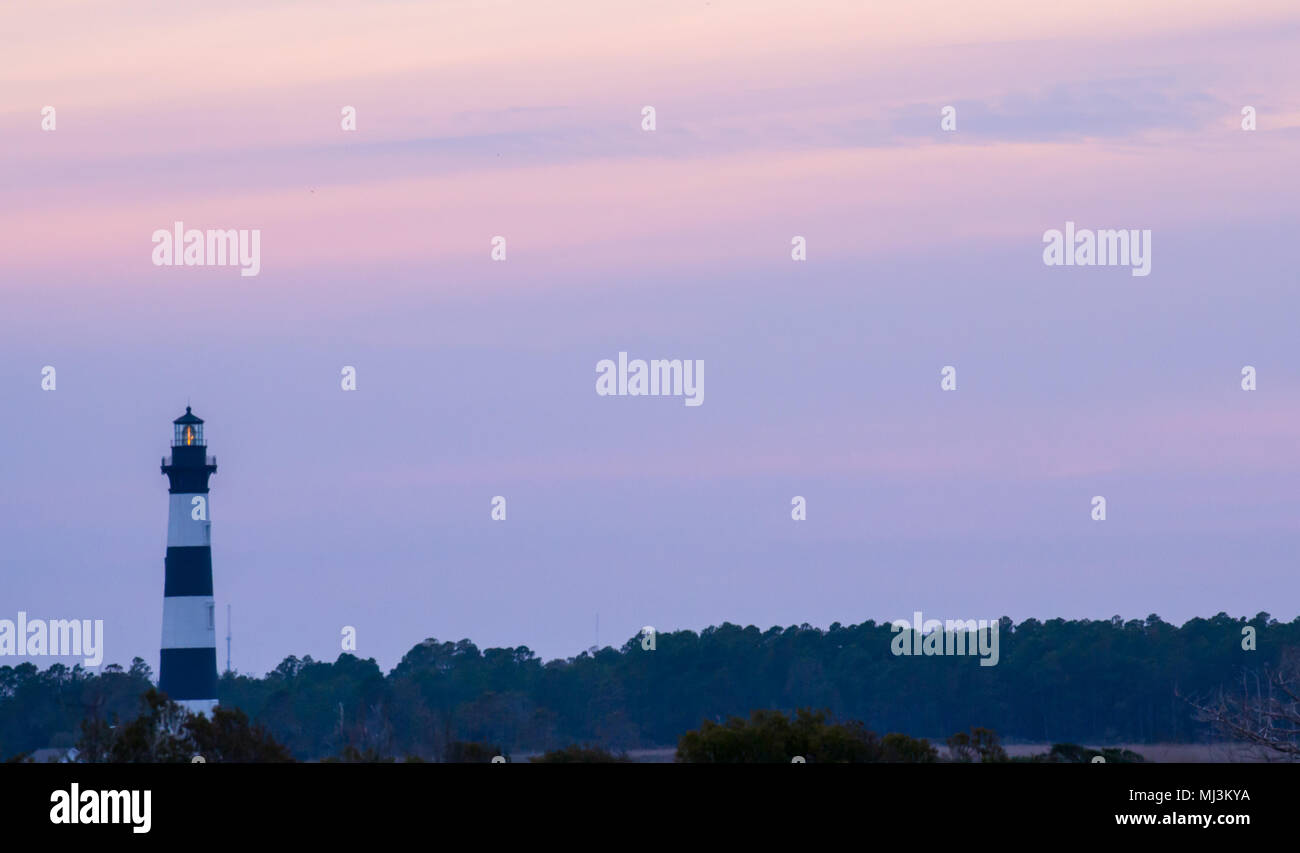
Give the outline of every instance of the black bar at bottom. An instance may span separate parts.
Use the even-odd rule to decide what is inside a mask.
[[[1275,837],[1293,831],[1300,767],[1294,764],[816,765],[711,766],[658,764],[590,765],[317,764],[243,765],[204,762],[179,765],[0,765],[5,839],[34,832],[43,837],[113,840],[144,836],[174,843],[262,838],[337,844],[342,838],[455,837],[511,838],[602,843],[659,838],[675,846],[716,837],[732,846],[749,835],[804,838],[809,848],[836,837],[864,844],[883,838],[912,838],[927,845],[938,840],[981,841],[1142,836],[1180,841],[1192,834],[1226,844],[1260,829]],[[135,833],[130,821],[114,824],[54,823],[51,816],[76,783],[79,800],[89,791],[150,792],[148,833]]]

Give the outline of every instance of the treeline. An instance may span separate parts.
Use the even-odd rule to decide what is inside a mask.
[[[127,721],[141,715],[141,696],[153,687],[153,674],[145,662],[137,656],[128,671],[117,664],[105,665],[100,674],[89,673],[79,665],[71,668],[57,663],[42,672],[29,662],[13,667],[0,667],[0,759],[49,747],[67,749],[74,747],[81,737],[82,720]]]
[[[1241,687],[1243,676],[1277,666],[1286,648],[1300,648],[1300,619],[1283,624],[1262,613],[1250,620],[1220,615],[1173,626],[1153,615],[1144,620],[1000,620],[998,665],[982,667],[978,656],[895,656],[889,623],[760,629],[731,625],[659,634],[651,651],[634,636],[623,647],[545,663],[526,647],[481,650],[471,642],[423,641],[386,675],[375,662],[344,654],[332,663],[289,657],[263,678],[226,674],[218,685],[221,706],[240,709],[300,759],[376,754],[441,760],[463,743],[489,743],[514,753],[553,750],[573,744],[599,745],[610,750],[676,745],[684,733],[759,709],[825,708],[835,719],[865,720],[873,729],[935,739],[984,726],[1006,739],[1050,743],[1187,742],[1211,737],[1179,697]],[[75,743],[84,717],[128,719],[138,712],[138,697],[151,686],[149,669],[138,658],[130,669],[108,668],[99,676],[74,668],[0,667],[0,756]],[[1253,628],[1255,650],[1243,650],[1244,628]]]

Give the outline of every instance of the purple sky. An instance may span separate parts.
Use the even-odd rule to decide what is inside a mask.
[[[234,2],[199,13],[150,2],[24,6],[0,43],[0,363],[0,617],[104,619],[107,662],[159,658],[167,498],[157,463],[189,398],[221,466],[211,485],[218,637],[233,603],[235,668],[260,674],[291,654],[334,659],[343,625],[356,626],[360,653],[388,668],[424,637],[531,648],[546,657],[574,655],[595,640],[617,645],[640,630],[901,618],[1161,617],[1300,613],[1300,494],[1297,230],[1300,224],[1300,13],[1290,1],[1219,11],[1212,2],[1099,3],[1065,11],[1000,0],[973,21],[956,0],[866,11],[859,2],[635,3],[611,16],[602,4],[566,0],[559,15],[488,4]],[[152,266],[150,234],[178,220],[197,228],[261,228],[262,272]],[[1043,266],[1042,233],[1071,220],[1083,227],[1151,229],[1153,272]],[[595,364],[618,355],[705,361],[705,403],[595,395]],[[341,366],[357,366],[358,391],[340,391]],[[490,498],[508,498],[508,522],[490,521]],[[939,391],[942,366],[957,367],[959,390]],[[807,496],[808,521],[790,520],[791,496]],[[358,108],[357,132],[339,129],[341,106]],[[958,131],[939,131],[940,109],[957,107]],[[790,260],[791,236],[807,237],[808,261]],[[491,262],[489,240],[507,237],[508,261]],[[1107,496],[1107,521],[1090,519],[1092,495]],[[1240,370],[1257,367],[1258,391],[1240,390]],[[40,390],[42,366],[57,367],[57,391]],[[57,130],[40,130],[42,106],[57,107]],[[1240,129],[1242,106],[1256,107],[1258,131]],[[656,106],[657,130],[640,130],[642,106]]]

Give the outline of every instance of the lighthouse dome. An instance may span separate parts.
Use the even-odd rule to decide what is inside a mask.
[[[205,422],[202,419],[192,414],[191,407],[187,406],[186,409],[185,414],[174,420],[173,423],[178,425],[187,424],[201,424]]]

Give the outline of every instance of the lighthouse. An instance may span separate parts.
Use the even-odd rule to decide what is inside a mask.
[[[169,479],[169,505],[159,689],[181,705],[196,713],[210,713],[217,700],[217,676],[213,582],[210,542],[209,476],[217,471],[216,459],[207,456],[202,421],[187,406],[185,414],[175,420],[170,459],[163,457],[161,470]]]

